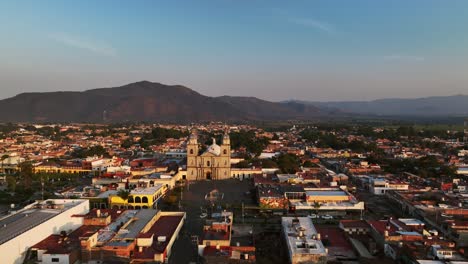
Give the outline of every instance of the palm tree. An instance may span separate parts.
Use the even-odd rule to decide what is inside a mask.
[[[0,159],[2,164],[1,165],[2,171],[4,174],[4,160],[8,159],[10,156],[7,154],[3,154],[5,155],[2,155]]]
[[[124,200],[124,201],[125,206],[123,207],[127,208],[127,204],[130,193],[128,190],[124,189],[120,189],[117,194],[120,198]]]
[[[319,202],[315,201],[313,205],[314,208],[317,215],[318,215],[318,210],[319,210],[321,206]]]

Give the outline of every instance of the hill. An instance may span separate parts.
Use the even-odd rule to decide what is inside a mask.
[[[314,106],[322,109],[323,110],[327,109],[330,111],[334,109],[344,113],[352,113],[365,115],[394,116],[412,116],[429,117],[434,116],[438,117],[447,116],[468,116],[468,95],[455,95],[453,96],[442,96],[408,99],[384,99],[369,101],[352,101],[330,102],[317,102],[293,101],[300,104],[304,104]]]
[[[81,92],[24,93],[4,100],[0,100],[0,121],[5,122],[101,122],[105,119],[111,122],[138,121],[171,122],[228,121],[282,120],[299,119],[313,119],[328,114],[311,105],[305,105],[293,102],[284,104],[266,101],[251,97],[211,97],[200,94],[186,87],[178,85],[167,85],[145,81],[141,81],[119,87],[94,89]]]

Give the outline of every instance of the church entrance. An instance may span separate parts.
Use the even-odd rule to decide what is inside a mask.
[[[211,172],[206,172],[206,178],[207,180],[211,180],[212,178]]]

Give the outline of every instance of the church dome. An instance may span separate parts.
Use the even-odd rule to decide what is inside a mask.
[[[215,139],[213,137],[213,141],[212,145],[209,146],[206,151],[208,153],[215,154],[213,155],[219,156],[221,153],[221,148],[218,144],[217,146]]]

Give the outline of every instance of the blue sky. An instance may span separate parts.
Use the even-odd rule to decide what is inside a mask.
[[[255,96],[271,100],[299,99],[316,100],[365,100],[388,97],[418,97],[438,95],[468,94],[468,1],[457,0],[443,1],[428,0],[358,1],[311,0],[299,1],[244,0],[150,1],[65,1],[27,1],[0,1],[0,99],[22,92],[66,90],[84,90],[92,88],[117,86],[141,80],[185,85],[203,94],[212,96],[227,95]]]

